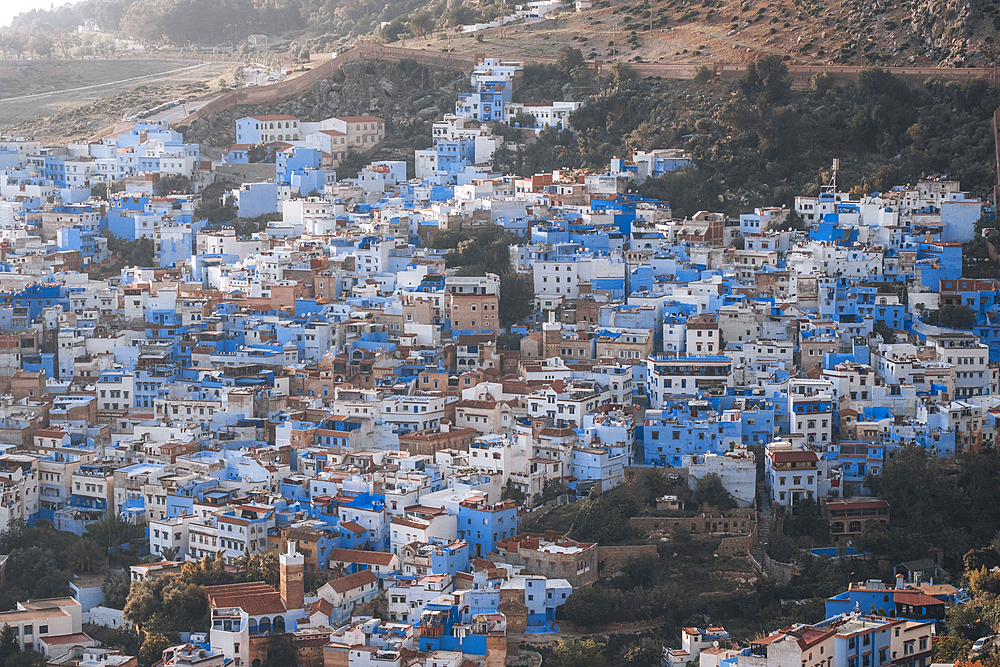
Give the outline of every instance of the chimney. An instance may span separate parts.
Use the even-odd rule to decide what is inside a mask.
[[[896,589],[901,590],[905,588],[905,577],[901,574],[896,574]]]
[[[304,607],[304,557],[297,552],[297,545],[296,541],[288,540],[287,545],[287,553],[283,553],[279,557],[280,587],[280,596],[286,610],[298,610]]]

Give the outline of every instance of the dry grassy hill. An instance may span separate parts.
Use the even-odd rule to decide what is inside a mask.
[[[478,36],[439,32],[428,38],[405,40],[405,46],[438,50],[450,48],[464,52],[503,52],[523,58],[550,56],[567,43],[581,49],[585,57],[653,62],[746,62],[765,52],[787,55],[791,62],[807,64],[987,66],[994,66],[996,29],[994,19],[1000,24],[1000,9],[989,0],[656,0],[636,3],[625,0],[600,0],[592,9],[577,13],[568,8],[543,22],[488,29]]]

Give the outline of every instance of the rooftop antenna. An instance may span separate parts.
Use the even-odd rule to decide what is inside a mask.
[[[834,157],[832,164],[832,174],[830,182],[825,186],[823,186],[823,191],[835,195],[837,186],[837,176],[839,169],[839,159]]]

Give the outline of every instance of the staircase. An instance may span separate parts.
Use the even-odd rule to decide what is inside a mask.
[[[758,521],[758,536],[752,554],[754,558],[762,568],[764,565],[765,546],[771,532],[772,518],[771,502],[766,487],[763,483],[763,480],[758,480],[757,489]]]

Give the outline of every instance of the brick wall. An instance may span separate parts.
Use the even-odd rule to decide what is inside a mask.
[[[751,535],[736,537],[728,537],[723,539],[717,550],[720,557],[741,557],[751,553],[754,545],[754,537]]]
[[[608,577],[619,571],[625,565],[629,558],[646,554],[658,555],[656,545],[632,545],[630,546],[598,546],[597,550],[598,572],[600,577]]]
[[[757,522],[750,511],[706,515],[695,517],[630,517],[630,523],[634,530],[643,533],[651,533],[657,531],[669,533],[679,526],[685,526],[692,534],[751,534],[755,529]]]

